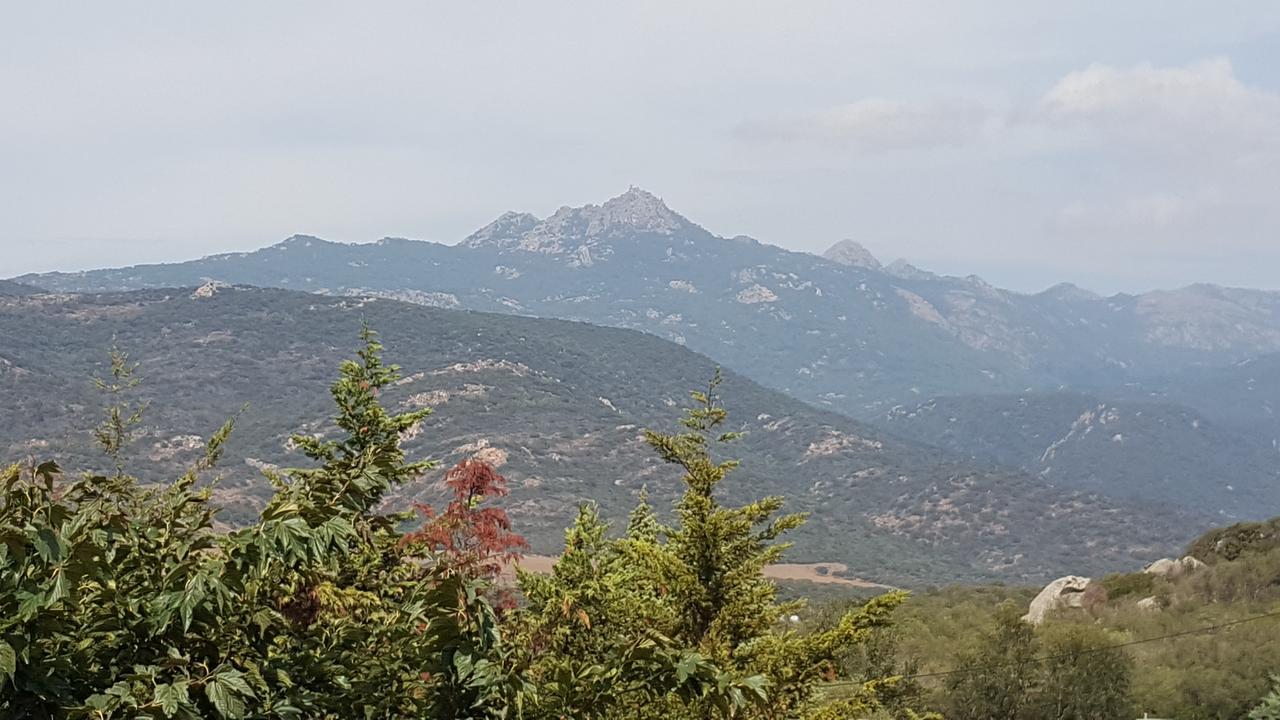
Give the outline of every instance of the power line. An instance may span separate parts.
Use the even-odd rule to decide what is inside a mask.
[[[1067,658],[1084,656],[1137,645],[1196,634],[1210,632],[1267,618],[1280,617],[1280,610],[1229,622],[1136,640],[1069,653],[1063,653],[1033,658],[1025,662],[1036,663]],[[824,688],[854,685],[862,685],[868,682],[875,682],[897,678],[905,680],[939,677],[1011,666],[1017,663],[993,663],[933,672],[891,676],[865,681],[840,681],[822,684]]]

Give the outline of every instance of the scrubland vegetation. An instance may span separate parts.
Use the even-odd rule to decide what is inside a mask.
[[[494,500],[505,494],[505,480],[484,462],[465,459],[444,476],[453,499],[442,507],[387,508],[390,492],[431,468],[431,462],[405,458],[400,438],[420,431],[428,409],[389,413],[378,397],[398,376],[368,331],[356,358],[342,363],[332,394],[339,437],[296,436],[309,467],[267,472],[275,493],[254,520],[233,527],[221,523],[212,500],[219,460],[236,419],[211,434],[202,458],[172,483],[142,483],[133,476],[122,451],[148,408],[134,401],[134,366],[119,352],[99,386],[109,399],[105,420],[91,432],[105,452],[103,473],[64,478],[54,462],[21,462],[4,470],[0,530],[0,715],[27,718],[894,718],[1114,718],[1145,711],[1188,718],[1275,717],[1267,676],[1280,665],[1274,618],[1188,634],[1275,611],[1280,595],[1280,551],[1270,524],[1229,529],[1193,544],[1209,566],[1176,579],[1117,574],[1100,581],[1086,608],[1034,629],[1018,619],[1034,590],[1003,587],[957,588],[825,599],[808,608],[761,574],[786,550],[785,535],[805,522],[776,496],[730,506],[722,499],[737,463],[722,458],[733,439],[714,379],[693,397],[679,431],[644,434],[653,451],[682,475],[683,491],[669,509],[640,500],[624,527],[608,527],[589,502],[580,508],[551,574],[504,573],[526,543]],[[1138,609],[1137,599],[1155,597],[1158,609]]]

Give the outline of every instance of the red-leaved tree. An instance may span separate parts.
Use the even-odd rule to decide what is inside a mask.
[[[445,481],[454,497],[440,513],[427,503],[415,506],[425,519],[423,527],[406,535],[403,542],[423,545],[433,551],[440,553],[451,571],[473,578],[495,579],[507,565],[517,560],[529,546],[526,540],[514,531],[508,514],[500,508],[482,506],[487,499],[508,495],[507,480],[489,464],[479,459],[469,458],[461,461],[446,474]]]

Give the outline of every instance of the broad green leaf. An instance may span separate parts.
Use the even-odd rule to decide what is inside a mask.
[[[163,683],[156,685],[154,693],[155,699],[160,705],[162,711],[166,717],[171,717],[176,714],[182,702],[185,692],[180,694],[178,690],[175,686],[168,684]]]
[[[230,673],[222,673],[209,679],[204,688],[206,696],[220,716],[232,720],[237,720],[244,717],[246,708],[243,695],[230,680]],[[243,685],[243,680],[237,676],[237,680]]]
[[[65,556],[66,550],[65,544],[57,532],[50,528],[42,527],[37,532],[33,542],[40,557],[47,563],[55,563],[59,561]]]
[[[4,641],[0,640],[0,678],[6,680],[12,678],[16,673],[16,667],[17,659],[16,654],[12,646]]]

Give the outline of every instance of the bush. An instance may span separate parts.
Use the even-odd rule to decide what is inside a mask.
[[[1137,573],[1114,573],[1106,576],[1099,582],[1106,592],[1109,599],[1117,599],[1128,596],[1146,597],[1152,595],[1156,580],[1155,575],[1139,572]]]

